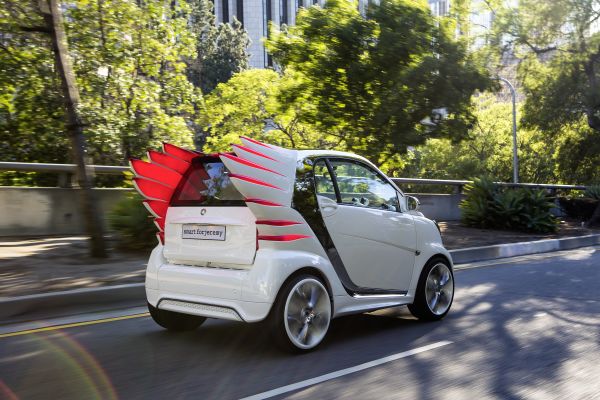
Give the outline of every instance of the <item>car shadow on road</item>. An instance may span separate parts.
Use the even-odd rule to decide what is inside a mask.
[[[410,359],[411,367],[404,378],[414,383],[418,391],[415,395],[420,399],[461,398],[454,396],[441,396],[442,393],[461,393],[460,388],[472,388],[477,385],[477,393],[500,399],[521,399],[525,397],[552,398],[566,397],[564,393],[576,393],[576,398],[589,398],[595,389],[583,381],[576,392],[565,390],[565,381],[574,380],[566,371],[572,371],[575,362],[582,368],[595,357],[581,362],[586,353],[583,349],[593,350],[600,340],[597,315],[600,310],[598,293],[589,282],[600,281],[599,269],[586,258],[578,260],[557,260],[555,264],[547,265],[542,260],[529,267],[513,266],[473,271],[462,284],[460,273],[457,277],[459,298],[455,300],[456,309],[446,320],[445,328],[441,333],[456,344],[440,349],[441,357],[415,357]],[[565,269],[560,263],[569,261],[569,269]],[[574,276],[586,277],[581,283]]]

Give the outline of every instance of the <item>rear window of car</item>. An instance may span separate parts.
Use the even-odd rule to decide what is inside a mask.
[[[228,171],[222,162],[217,157],[204,157],[199,159],[194,160],[191,168],[187,171],[175,192],[171,200],[170,206],[245,206],[244,198],[237,190],[232,183],[228,175]]]

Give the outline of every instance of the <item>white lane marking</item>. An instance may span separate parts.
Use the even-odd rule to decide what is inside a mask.
[[[357,372],[414,355],[454,343],[451,341],[441,341],[424,346],[378,359],[351,367],[336,371],[313,378],[302,381],[243,398],[239,400],[255,400],[266,399],[303,388]]]

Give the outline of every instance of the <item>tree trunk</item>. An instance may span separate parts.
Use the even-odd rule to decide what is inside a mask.
[[[101,258],[107,257],[106,247],[103,234],[100,209],[92,189],[93,185],[91,177],[87,169],[85,159],[86,144],[83,132],[83,125],[79,113],[79,95],[74,74],[68,52],[68,47],[61,12],[59,6],[59,0],[39,0],[40,8],[50,33],[57,71],[60,77],[66,114],[66,128],[71,141],[73,158],[77,168],[76,173],[79,187],[81,207],[84,216],[86,230],[90,238],[90,256]]]

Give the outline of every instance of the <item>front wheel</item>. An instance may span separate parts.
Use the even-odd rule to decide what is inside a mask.
[[[300,275],[286,283],[279,294],[270,316],[271,327],[277,343],[283,348],[297,352],[308,351],[313,349],[321,343],[325,336],[329,327],[332,311],[331,301],[327,290],[322,282],[316,277],[309,275]]]
[[[411,313],[420,320],[436,321],[442,319],[449,311],[453,301],[454,291],[454,281],[453,272],[447,260],[440,258],[434,258],[428,262],[421,272],[415,295],[414,303],[408,306]]]
[[[159,309],[148,303],[148,308],[151,316],[158,325],[171,331],[189,331],[197,329],[207,319],[204,317],[191,315],[165,310]]]

